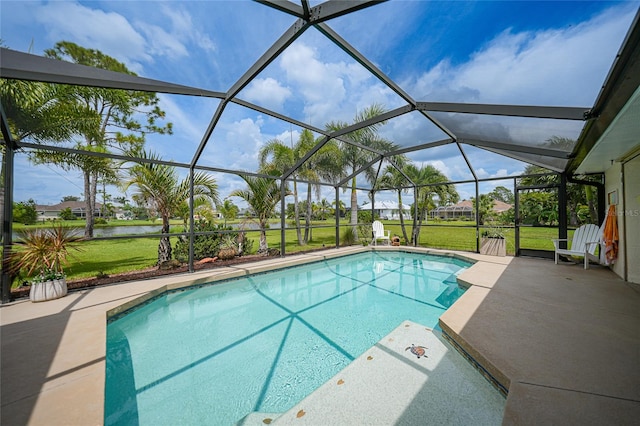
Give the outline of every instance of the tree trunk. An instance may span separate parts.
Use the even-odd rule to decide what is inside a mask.
[[[418,207],[413,221],[412,240],[412,244],[418,247],[418,244],[423,212],[421,206],[423,204],[420,199],[420,195],[418,195],[417,200],[414,201]]]
[[[299,206],[298,197],[297,182],[295,178],[293,182],[294,194],[294,216],[295,222],[298,241],[298,245],[303,245],[303,241],[300,227]]]
[[[84,238],[93,238],[93,227],[94,223],[93,219],[94,209],[94,203],[92,203],[91,190],[91,176],[89,171],[83,171],[84,179],[84,188],[85,210],[85,225]]]
[[[306,246],[310,241],[310,232],[312,208],[312,199],[311,192],[312,190],[310,182],[307,189],[307,210],[305,220],[305,224],[304,243]]]
[[[352,179],[351,198],[351,216],[350,223],[352,227],[356,243],[359,239],[357,229],[358,217],[357,213],[358,205],[357,207],[356,179],[355,175]]]
[[[267,255],[268,253],[268,245],[266,237],[266,220],[264,221],[260,221],[260,229],[261,227],[259,242],[259,248],[258,253],[263,255]]]
[[[162,236],[158,248],[158,265],[160,265],[170,260],[171,260],[172,252],[170,241],[170,238],[167,236]],[[164,234],[169,234],[170,230],[170,225],[169,216],[162,214],[162,221],[163,221],[161,233]]]
[[[398,199],[399,211],[399,215],[401,226],[402,231],[405,244],[408,243],[409,239],[408,238],[404,221],[403,210],[403,206],[402,202],[401,191],[398,191]]]

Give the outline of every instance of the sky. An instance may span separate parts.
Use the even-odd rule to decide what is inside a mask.
[[[417,101],[592,107],[640,4],[636,1],[477,1],[423,1],[393,0],[326,23]],[[39,55],[59,41],[71,41],[114,57],[140,76],[226,93],[264,52],[295,22],[295,18],[258,3],[247,1],[0,1],[0,37],[5,47]],[[376,102],[389,110],[405,105],[402,99],[318,31],[311,27],[238,94],[240,98],[320,128],[330,121],[352,122],[356,114]],[[201,165],[231,169],[257,171],[257,153],[263,144],[275,138],[291,144],[300,135],[300,128],[231,103],[226,108],[201,157]],[[175,128],[172,136],[148,135],[146,146],[166,159],[189,164],[220,101],[213,99],[160,94],[160,105]],[[584,122],[480,116],[458,116],[440,113],[433,115],[458,135],[478,133],[492,140],[539,144],[554,135],[577,139]],[[81,173],[30,164],[25,155],[17,154],[14,201],[33,199],[39,204],[56,204],[66,195],[82,195]],[[379,134],[403,148],[446,138],[443,132],[416,111],[386,122]],[[455,182],[473,178],[458,148],[450,145],[408,154],[413,162],[433,165]],[[506,177],[520,175],[527,164],[465,145],[465,153],[479,178]],[[216,173],[221,196],[244,186],[238,177]],[[487,192],[497,185],[511,186],[512,179],[481,184],[480,192]],[[457,186],[462,199],[474,196],[474,185]],[[335,191],[327,185],[321,195],[332,201]],[[376,199],[393,199],[395,194],[383,192]],[[359,192],[359,204],[367,202],[366,192]],[[112,196],[122,195],[116,187],[107,189]],[[348,203],[347,192],[340,197]]]

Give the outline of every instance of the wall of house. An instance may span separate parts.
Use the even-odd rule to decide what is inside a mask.
[[[611,267],[612,271],[622,278],[634,283],[640,283],[640,242],[640,155],[637,154],[626,161],[613,163],[611,167],[605,171],[605,191],[607,195],[607,211],[609,207],[610,194],[617,194],[617,203],[616,207],[620,240],[619,244],[618,261]]]
[[[624,210],[618,221],[623,223],[624,231],[627,268],[627,281],[636,283],[640,283],[640,241],[640,153],[636,153],[636,155],[622,164],[622,168],[624,177]]]
[[[605,171],[605,191],[606,211],[608,211],[610,205],[609,201],[612,196],[617,197],[617,201],[616,210],[618,214],[618,229],[620,238],[618,255],[618,259],[614,265],[611,265],[611,269],[619,276],[624,279],[626,265],[624,241],[624,224],[619,213],[624,211],[623,183],[622,174],[622,164],[618,162],[614,162],[610,168]]]

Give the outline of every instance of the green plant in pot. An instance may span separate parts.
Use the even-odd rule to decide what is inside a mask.
[[[219,250],[218,255],[219,260],[228,260],[234,258],[238,253],[236,247],[236,243],[233,238],[229,235],[225,235],[222,239]]]
[[[18,234],[19,238],[16,242],[17,250],[12,253],[12,263],[13,273],[20,271],[26,274],[30,282],[30,299],[34,302],[38,302],[60,298],[67,294],[67,288],[63,265],[67,265],[71,250],[81,250],[74,244],[82,240],[76,228],[68,228],[61,225],[57,225],[52,228],[24,230]]]

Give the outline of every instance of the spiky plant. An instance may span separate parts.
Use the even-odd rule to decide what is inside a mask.
[[[71,255],[70,250],[82,250],[75,244],[83,239],[78,234],[78,229],[66,227],[60,224],[51,228],[43,229],[33,229],[21,231],[18,235],[19,239],[15,242],[19,249],[12,254],[13,273],[21,271],[28,277],[39,277],[43,278],[52,276],[61,277],[64,273],[64,266],[68,265],[68,259]]]

